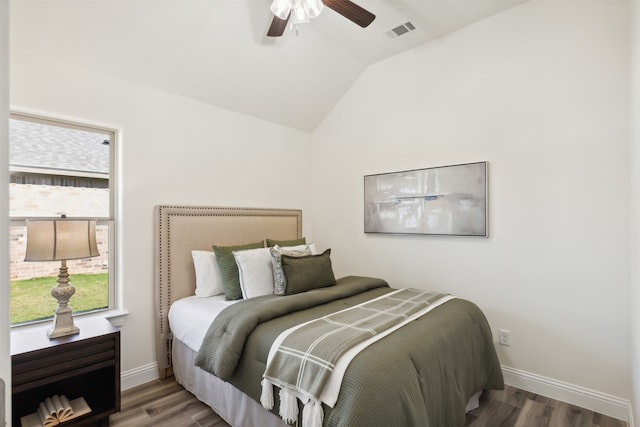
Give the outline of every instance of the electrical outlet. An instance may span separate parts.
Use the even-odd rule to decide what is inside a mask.
[[[510,346],[510,331],[505,329],[500,329],[499,332],[499,343],[502,345],[506,346]]]

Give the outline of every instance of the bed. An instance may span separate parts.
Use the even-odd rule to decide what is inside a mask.
[[[347,299],[352,298],[351,305],[363,304],[370,298],[377,298],[394,291],[382,279],[354,276],[337,279],[334,289],[358,288],[347,297],[324,296],[324,288],[285,297],[267,295],[235,302],[226,301],[224,296],[196,297],[195,275],[192,251],[211,251],[212,245],[228,246],[263,240],[268,238],[282,241],[300,239],[302,235],[302,211],[287,209],[258,209],[176,206],[157,206],[156,211],[156,336],[158,365],[161,379],[170,375],[233,426],[287,426],[278,414],[279,400],[276,393],[274,409],[270,412],[261,405],[261,374],[265,371],[270,345],[280,333],[301,320],[273,315],[247,334],[233,370],[217,377],[194,364],[213,317],[240,317],[246,313],[262,310],[269,315],[286,300],[303,301],[313,292],[322,302],[305,310],[296,308],[296,314],[309,321],[344,307]],[[354,358],[345,372],[339,397],[333,408],[323,404],[324,426],[391,425],[464,426],[466,411],[475,406],[482,389],[498,389],[504,387],[502,375],[488,326],[483,314],[473,303],[459,298],[453,298],[425,315],[372,344]],[[388,354],[390,349],[397,349],[407,345],[406,355]],[[434,331],[425,335],[424,328]],[[227,349],[224,354],[235,352]]]

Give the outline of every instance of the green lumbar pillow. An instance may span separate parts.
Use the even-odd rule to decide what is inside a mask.
[[[266,241],[266,246],[269,247],[279,246],[282,247],[297,246],[306,244],[306,239],[304,236],[303,238],[290,240],[276,240],[267,238]]]
[[[331,249],[327,249],[321,254],[298,257],[285,255],[281,255],[281,262],[283,271],[286,278],[286,285],[285,294],[289,295],[307,291],[312,289],[336,285],[336,282],[331,263],[330,256]]]

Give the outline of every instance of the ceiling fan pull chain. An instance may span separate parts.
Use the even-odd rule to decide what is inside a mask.
[[[290,25],[290,31],[295,33],[296,36],[299,36],[299,26],[297,23],[293,22],[292,22],[288,25]]]

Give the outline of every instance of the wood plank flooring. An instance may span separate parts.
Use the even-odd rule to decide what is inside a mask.
[[[495,390],[485,391],[481,397],[479,407],[467,415],[466,427],[578,427],[627,427],[626,422],[613,418],[582,408],[512,387],[506,386],[504,390]]]
[[[625,427],[627,423],[597,413],[515,388],[507,386],[505,390],[485,392],[480,400],[480,407],[468,414],[465,427]],[[144,426],[177,427],[228,427],[229,425],[207,406],[198,400],[170,377],[164,380],[159,380],[122,392],[121,412],[110,417],[110,427],[140,427]]]

